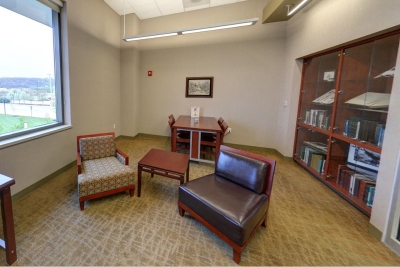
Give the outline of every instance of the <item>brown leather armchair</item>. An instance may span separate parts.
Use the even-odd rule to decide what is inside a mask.
[[[276,161],[271,159],[225,146],[221,146],[214,173],[188,182],[179,186],[179,197],[178,204],[180,216],[184,216],[185,211],[203,224],[233,248],[233,258],[235,262],[239,264],[241,259],[241,254],[249,243],[259,226],[262,225],[266,227],[267,216],[270,199]]]

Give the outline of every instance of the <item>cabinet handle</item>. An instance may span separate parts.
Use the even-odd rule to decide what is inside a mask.
[[[336,126],[332,129],[335,131],[340,129],[340,128]]]
[[[303,128],[301,127],[297,127],[297,130],[301,130]]]
[[[331,143],[334,144],[338,141],[336,140],[332,140]]]
[[[344,94],[346,92],[344,90],[340,90],[339,89],[338,94]]]
[[[298,155],[298,153],[295,153],[294,156],[297,157]]]
[[[298,118],[299,121],[304,119],[301,117]]]
[[[304,93],[308,92],[305,90],[300,91],[303,93]]]
[[[333,178],[333,175],[329,174],[328,176],[327,174],[327,179],[329,179]]]

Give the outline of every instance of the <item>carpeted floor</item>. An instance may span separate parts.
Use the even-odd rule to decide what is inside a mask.
[[[201,224],[187,214],[182,218],[178,215],[177,202],[179,181],[158,176],[151,178],[147,172],[143,174],[141,199],[136,196],[131,198],[127,192],[85,203],[85,210],[80,212],[78,200],[76,169],[72,168],[57,177],[13,204],[17,246],[18,262],[13,265],[70,265],[194,265],[198,266],[211,265],[236,265],[232,259],[232,249]],[[250,151],[277,159],[277,165],[268,219],[268,228],[260,228],[242,255],[241,265],[396,265],[400,265],[400,257],[368,233],[368,218],[294,163],[281,161],[276,155],[264,152]],[[170,149],[169,140],[160,138],[140,137],[134,140],[120,138],[116,143],[119,148],[130,156],[130,166],[136,171],[138,162],[151,148]],[[190,166],[190,180],[213,172],[214,165],[193,163]],[[5,264],[5,253],[0,250],[0,264]]]

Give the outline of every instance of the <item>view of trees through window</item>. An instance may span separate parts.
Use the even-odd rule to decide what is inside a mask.
[[[53,28],[0,6],[0,123],[0,136],[14,132],[45,125],[53,123],[57,121],[56,100],[56,89],[54,70],[54,53]],[[49,12],[51,16],[51,10]]]

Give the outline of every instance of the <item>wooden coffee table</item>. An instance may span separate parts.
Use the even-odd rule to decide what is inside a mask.
[[[151,178],[155,174],[166,177],[174,179],[180,180],[180,184],[184,184],[184,177],[186,171],[186,183],[189,179],[189,155],[163,150],[155,149],[151,149],[138,163],[138,197],[142,196],[141,195],[141,178],[142,172],[146,172],[151,173]]]

